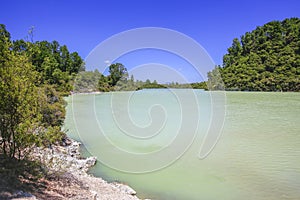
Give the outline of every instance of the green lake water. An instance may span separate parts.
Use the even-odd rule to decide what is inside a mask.
[[[93,155],[98,157],[97,165],[90,171],[96,176],[100,176],[109,181],[124,182],[136,190],[141,198],[159,199],[198,200],[235,200],[245,199],[249,200],[300,199],[300,93],[227,92],[217,95],[199,90],[143,90],[136,92],[118,92],[93,95],[74,95],[67,98],[68,103],[65,127],[69,136],[82,142],[85,147],[83,151],[84,155]],[[204,159],[199,157],[203,143],[214,148]],[[208,130],[214,130],[219,133],[210,132]],[[218,141],[214,147],[214,140]]]

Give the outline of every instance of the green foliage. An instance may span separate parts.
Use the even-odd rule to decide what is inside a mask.
[[[138,88],[138,90],[143,89],[148,89],[163,88],[168,88],[164,85],[158,84],[155,80],[151,83],[152,82],[148,79],[147,78],[146,82],[141,84]]]
[[[7,44],[9,40],[10,42],[10,34],[6,29],[5,25],[4,24],[0,24],[0,58],[3,58],[5,56],[5,52],[7,48]]]
[[[148,78],[145,82],[139,80],[135,80],[133,75],[131,75],[129,79],[126,67],[120,63],[117,63],[115,64],[110,65],[109,70],[110,74],[107,76],[103,76],[105,75],[101,74],[98,82],[98,90],[103,92],[116,91],[132,91],[144,89],[161,88],[185,88],[202,89],[206,89],[207,91],[207,86],[206,82],[195,83],[189,84],[182,84],[171,82],[173,83],[167,84],[159,84],[155,79],[152,83]],[[94,73],[92,72],[87,72],[90,73]]]
[[[26,156],[26,152],[32,147],[41,145],[48,146],[61,140],[65,135],[61,130],[65,115],[65,104],[62,95],[68,92],[72,89],[72,81],[78,71],[83,70],[82,60],[77,53],[69,53],[67,46],[61,46],[55,41],[51,43],[45,41],[32,43],[22,40],[11,42],[9,32],[6,30],[4,25],[0,25],[0,122],[0,153],[10,158],[18,157],[19,158]]]
[[[107,76],[101,75],[98,82],[98,87],[99,91],[108,92],[108,91],[119,90],[124,90],[124,88],[126,88],[128,81],[128,73],[126,68],[123,64],[119,63],[114,63],[116,64],[111,64],[109,67],[109,73],[111,73]]]
[[[62,126],[65,118],[65,102],[60,94],[56,91],[52,85],[44,85],[39,88],[39,101],[40,111],[42,115],[41,123],[46,127],[53,126],[58,126],[58,127]]]
[[[114,63],[116,64],[111,64],[109,67],[109,71],[110,75],[108,76],[109,82],[111,86],[115,86],[119,81],[122,81],[127,80],[128,76],[127,70],[124,66],[123,64],[119,63]]]
[[[166,88],[186,89],[201,89],[208,90],[207,83],[208,82],[200,82],[190,83],[186,83],[170,82],[172,83],[164,84],[162,85]]]
[[[56,90],[63,92],[68,92],[72,90],[72,81],[77,73],[84,70],[84,65],[83,61],[77,52],[70,53],[68,49],[65,45],[61,46],[57,41],[50,42],[46,41],[38,41],[34,43],[23,41],[25,40],[18,40],[13,42],[12,49],[17,52],[25,52],[29,59],[32,63],[35,68],[41,75],[41,83],[46,84],[50,84],[54,85]]]
[[[74,90],[72,91],[81,93],[84,92],[95,92],[99,90],[103,91],[107,90],[105,88],[105,84],[106,82],[108,86],[108,82],[104,76],[97,70],[93,71],[95,72],[89,71],[85,71],[79,72],[75,79],[74,84]],[[98,88],[98,85],[100,85],[104,88]]]
[[[114,88],[110,85],[109,78],[105,76],[102,73],[99,79],[98,86],[99,91],[106,92],[112,91],[113,89]]]
[[[192,88],[195,89],[201,89],[208,90],[207,82],[199,82],[197,83],[191,83]]]
[[[43,146],[48,147],[52,145],[53,144],[57,143],[63,139],[66,136],[64,132],[61,131],[61,127],[59,126],[48,126],[47,129],[41,130],[40,130],[38,139],[36,140],[35,144],[38,146]]]
[[[224,90],[224,84],[222,80],[222,78],[220,72],[221,69],[220,66],[216,66],[211,72],[208,72],[208,75],[207,88],[211,90]]]
[[[218,68],[227,90],[239,90],[262,91],[300,91],[300,19],[296,18],[291,18],[280,21],[273,21],[255,29],[254,31],[248,32],[241,37],[241,41],[235,38],[232,45],[228,50],[228,53],[223,58],[223,68]]]
[[[39,112],[38,91],[36,85],[39,78],[38,73],[34,69],[32,65],[28,60],[26,56],[23,55],[10,50],[12,43],[6,38],[1,38],[1,47],[2,45],[0,61],[0,108],[0,151],[5,155],[9,157],[13,157],[18,153],[21,157],[21,149],[28,147],[34,144],[37,137],[36,132],[38,128],[41,117]]]

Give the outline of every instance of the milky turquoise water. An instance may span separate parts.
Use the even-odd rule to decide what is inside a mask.
[[[300,199],[300,93],[261,93],[239,92],[226,92],[224,127],[216,145],[207,157],[199,160],[199,152],[208,130],[222,121],[222,113],[213,116],[212,109],[219,106],[214,104],[209,93],[202,91],[187,91],[171,92],[167,90],[145,90],[134,93],[126,92],[108,93],[96,95],[74,95],[68,98],[67,114],[65,126],[70,136],[83,142],[85,146],[84,153],[96,155],[99,160],[97,165],[90,171],[95,175],[103,177],[109,181],[125,182],[134,188],[142,198],[161,199],[197,200],[242,199],[270,200],[277,199]]]

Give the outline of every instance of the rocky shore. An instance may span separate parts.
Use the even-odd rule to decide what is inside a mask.
[[[96,163],[97,157],[81,158],[80,153],[80,143],[69,138],[64,141],[64,145],[56,145],[49,148],[35,148],[30,155],[34,160],[39,160],[43,165],[45,171],[46,171],[48,178],[43,178],[38,181],[45,187],[43,191],[26,192],[21,190],[16,191],[8,196],[8,199],[17,199],[19,200],[24,199],[28,200],[35,199],[51,199],[56,200],[60,199],[63,200],[67,199],[78,200],[139,200],[134,190],[130,187],[126,185],[118,183],[109,183],[101,178],[95,177],[86,172]]]

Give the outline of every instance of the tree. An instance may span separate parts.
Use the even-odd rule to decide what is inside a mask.
[[[28,60],[27,57],[10,50],[12,45],[9,39],[1,36],[1,48],[2,46],[0,61],[0,140],[0,151],[5,155],[9,157],[21,156],[21,150],[34,144],[37,138],[37,132],[39,125],[39,121],[41,117],[39,110],[38,90],[36,86],[37,81],[39,78],[38,74],[34,69],[34,68]]]
[[[207,85],[208,89],[213,90],[224,90],[224,84],[222,80],[222,78],[220,72],[221,69],[220,66],[216,66],[215,69],[214,69],[210,72],[208,72],[208,80]]]
[[[145,84],[149,84],[147,85],[151,84],[151,81],[149,79],[146,79]]]
[[[74,85],[74,92],[94,92],[99,90],[99,82],[103,75],[96,69],[95,71],[83,71],[78,73],[75,80]]]
[[[75,73],[76,74],[81,71],[85,71],[85,68],[84,63],[82,59],[77,52],[74,52],[70,54],[70,64],[68,69],[67,67],[67,71],[69,72],[69,74]]]
[[[114,63],[116,64],[111,64],[109,67],[109,71],[110,75],[108,76],[110,83],[111,86],[115,86],[117,83],[117,82],[121,80],[121,79],[124,80],[128,78],[128,74],[127,70],[124,66],[123,64],[119,63]]]
[[[134,76],[132,74],[130,77],[130,82],[134,83]]]
[[[101,75],[98,82],[98,87],[99,91],[106,92],[110,91],[112,90],[110,85],[109,84],[108,77],[107,77],[102,74]]]

